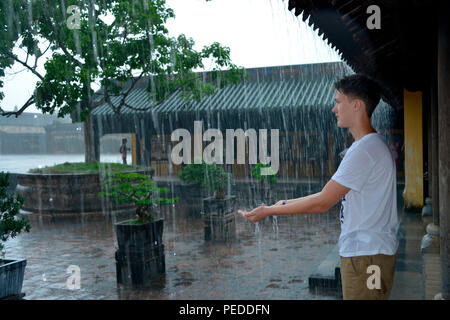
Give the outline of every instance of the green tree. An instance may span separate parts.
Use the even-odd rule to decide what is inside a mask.
[[[201,100],[203,96],[213,94],[216,88],[239,82],[247,76],[245,70],[233,64],[230,59],[230,49],[216,42],[200,51],[194,50],[194,41],[183,34],[176,38],[169,37],[165,24],[168,19],[176,17],[173,10],[166,7],[165,0],[2,0],[0,6],[0,77],[4,76],[4,70],[17,62],[37,76],[38,80],[34,92],[24,105],[16,111],[5,111],[0,108],[0,114],[6,116],[19,115],[33,104],[44,113],[56,113],[60,117],[70,114],[84,123],[85,141],[85,162],[99,161],[94,151],[94,141],[92,125],[92,110],[105,102],[119,115],[124,108],[137,109],[126,103],[126,98],[140,78],[148,78],[148,97],[157,104],[164,102],[170,95],[178,90],[186,100]],[[211,80],[205,82],[195,70],[204,68],[204,59],[210,59],[213,63]],[[45,74],[39,73],[36,66],[47,50],[52,55],[45,63]],[[26,53],[26,59],[21,59],[12,51],[17,46]],[[114,96],[120,96],[120,105],[113,105],[110,98]],[[95,86],[102,88],[95,92]],[[0,89],[3,84],[0,80]]]
[[[23,231],[29,232],[31,227],[29,224],[27,219],[23,218],[16,218],[23,204],[24,200],[21,196],[6,192],[9,185],[9,173],[0,172],[0,259],[3,255],[4,244],[9,238],[13,238]]]
[[[151,222],[155,220],[156,216],[153,211],[154,210],[153,205],[165,205],[172,204],[179,200],[179,197],[169,198],[162,197],[159,195],[169,193],[169,188],[159,188],[155,186],[155,183],[148,175],[139,173],[125,173],[121,171],[108,175],[104,182],[105,192],[100,192],[98,197],[109,198],[120,204],[127,203],[133,203],[136,207],[136,214],[135,221],[139,223]]]

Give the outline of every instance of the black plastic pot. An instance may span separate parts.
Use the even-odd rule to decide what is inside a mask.
[[[164,246],[162,242],[164,219],[159,219],[155,221],[143,224],[129,224],[130,220],[125,221],[115,224],[115,228],[118,242],[118,249],[115,254],[116,264],[117,282],[121,284],[130,285],[143,285],[148,284],[151,280],[159,278],[165,271],[165,263]]]
[[[203,205],[203,199],[207,197],[207,192],[198,184],[186,184],[181,186],[180,193],[180,198],[184,201],[188,215],[192,217],[197,217],[197,218],[201,217],[204,210]]]
[[[18,296],[21,294],[24,275],[26,264],[26,260],[14,260],[0,259],[0,299],[2,299],[11,296]]]
[[[218,199],[211,197],[203,199],[205,213],[203,217],[204,227],[204,237],[205,241],[231,241],[235,239],[236,230],[235,217],[234,213],[236,204],[236,196],[227,196],[222,199]]]

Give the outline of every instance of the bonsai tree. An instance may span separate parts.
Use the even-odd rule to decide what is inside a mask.
[[[209,188],[215,192],[215,197],[219,199],[224,198],[225,195],[224,190],[230,180],[231,185],[235,183],[231,175],[223,170],[221,167],[214,163],[212,164],[207,164],[203,159],[201,164],[195,164],[193,160],[192,164],[185,165],[178,175],[182,182],[199,184],[202,188]]]
[[[205,176],[206,184],[210,186],[215,192],[215,198],[221,199],[225,197],[225,188],[230,180],[230,184],[234,184],[234,180],[232,179],[231,174],[227,173],[219,166],[215,164],[206,164],[206,172]]]
[[[25,218],[18,219],[16,216],[23,204],[24,200],[22,196],[8,193],[7,189],[9,185],[9,173],[0,172],[0,177],[0,258],[4,257],[4,247],[3,243],[7,241],[9,238],[13,238],[23,231],[29,232],[31,227]]]
[[[180,180],[186,183],[193,184],[197,184],[203,187],[204,186],[206,169],[206,164],[204,160],[201,160],[201,164],[196,164],[193,160],[190,164],[184,165],[182,169],[178,174],[178,176]]]
[[[107,197],[115,201],[120,204],[129,203],[134,203],[136,207],[136,216],[133,222],[139,224],[151,222],[157,219],[153,211],[153,205],[161,205],[172,204],[179,200],[179,197],[169,198],[160,197],[160,194],[168,193],[168,188],[159,188],[154,186],[154,181],[147,175],[139,173],[130,173],[116,172],[107,176],[104,182],[104,187],[106,191],[98,193],[100,197]]]
[[[256,179],[257,180],[262,182],[263,184],[268,183],[276,183],[277,181],[276,173],[266,164],[258,162],[252,169],[252,174]],[[261,169],[263,168],[269,168],[269,170],[271,174],[267,175],[262,175],[261,173]]]

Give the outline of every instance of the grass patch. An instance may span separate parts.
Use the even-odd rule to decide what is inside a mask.
[[[106,171],[109,172],[127,171],[144,170],[154,170],[146,167],[126,165],[118,163],[101,163],[95,162],[91,163],[79,162],[80,163],[64,162],[66,163],[59,164],[52,166],[48,166],[40,168],[31,169],[27,172],[32,173],[55,174],[84,173],[97,173]]]

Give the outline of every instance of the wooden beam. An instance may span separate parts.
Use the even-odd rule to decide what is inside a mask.
[[[440,227],[440,243],[441,265],[441,293],[444,300],[450,300],[450,195],[450,190],[449,186],[450,176],[450,98],[450,24],[448,18],[448,9],[445,5],[441,4],[443,8],[440,8],[438,32],[438,125],[439,139],[438,143],[439,173],[439,205]]]

